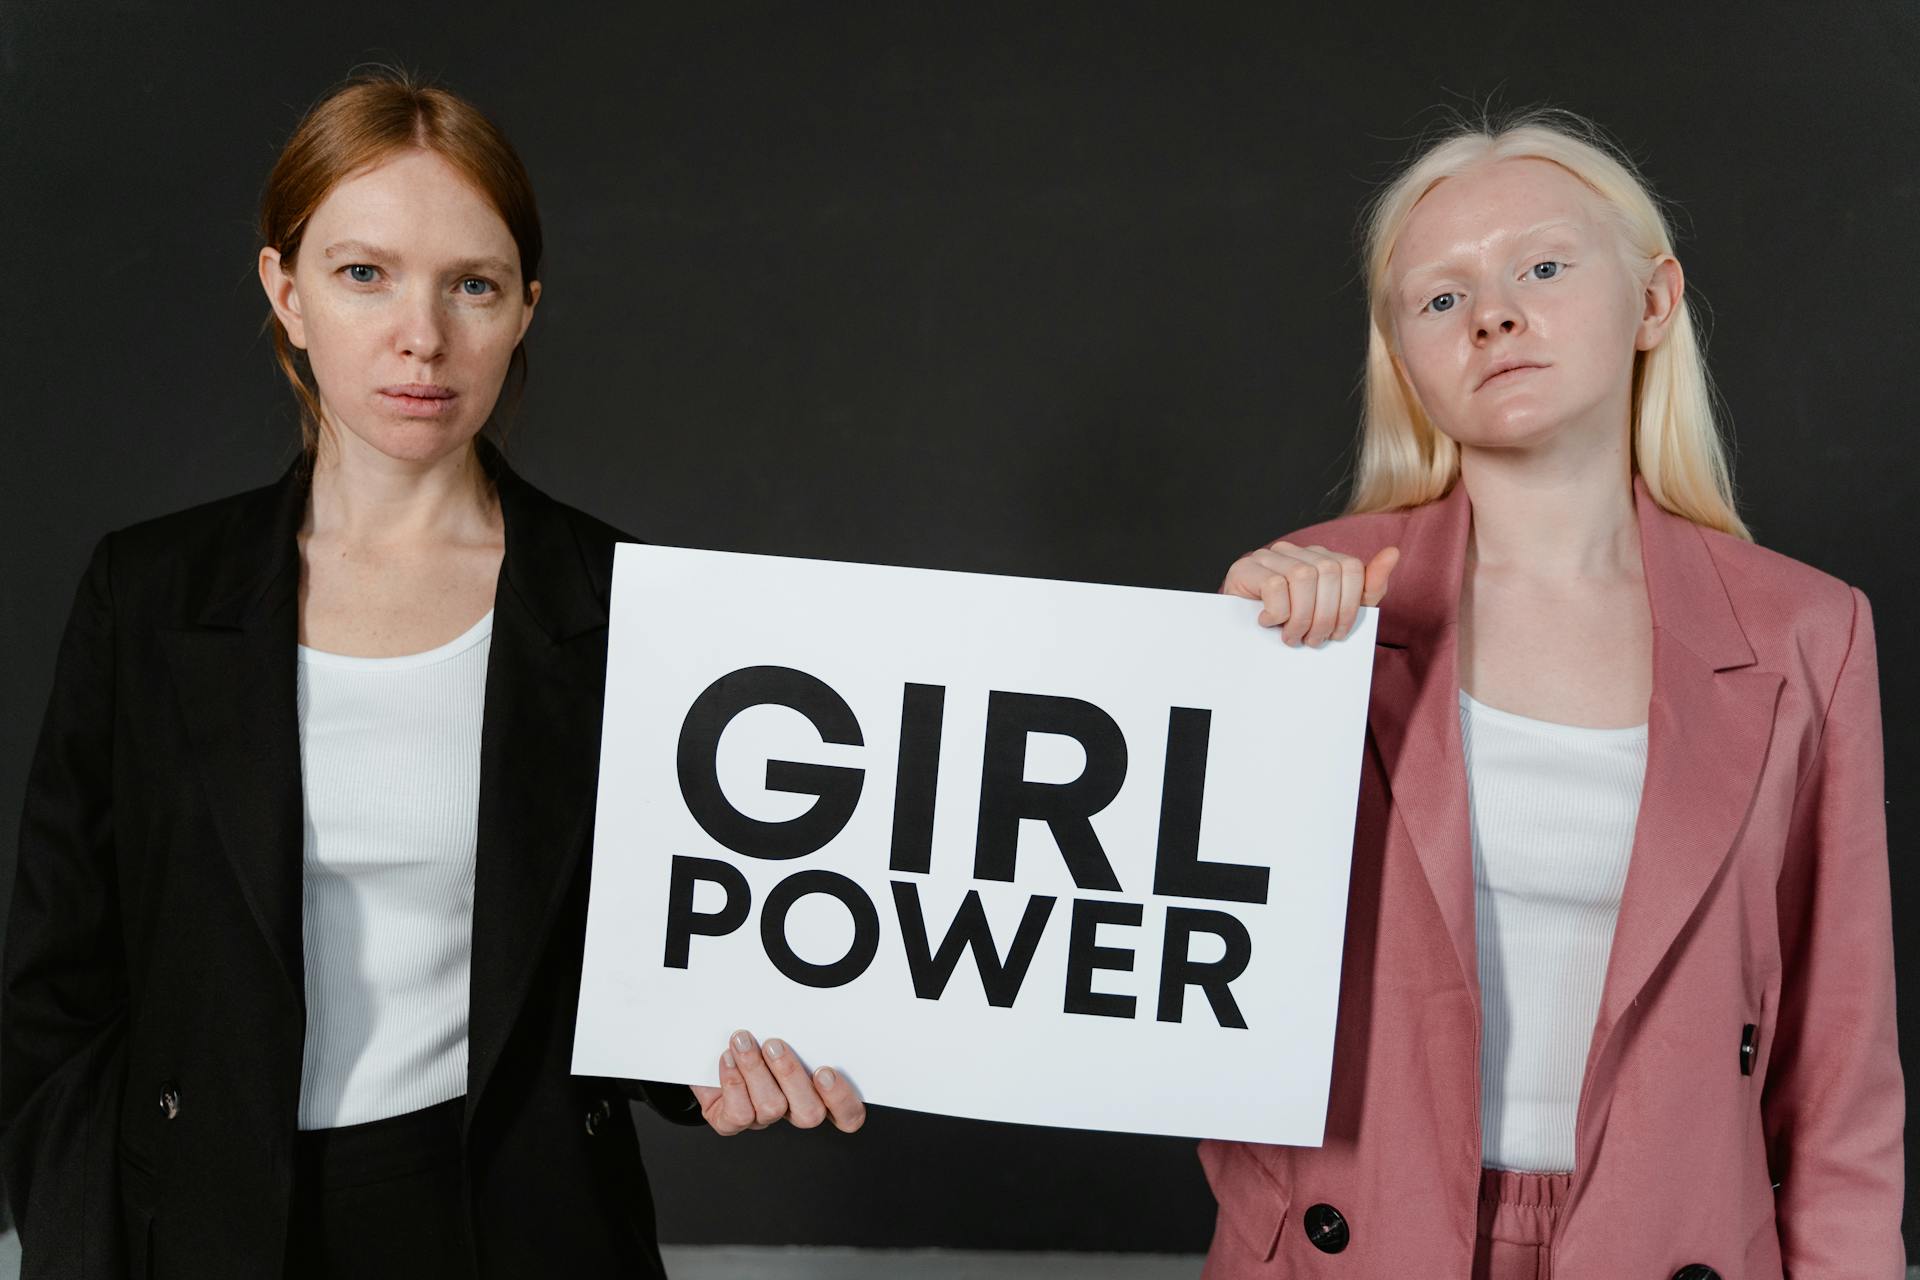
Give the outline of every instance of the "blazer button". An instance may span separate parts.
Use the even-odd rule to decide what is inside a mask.
[[[1712,1268],[1702,1264],[1691,1264],[1682,1268],[1674,1274],[1672,1280],[1721,1280],[1719,1273]]]
[[[1350,1235],[1348,1224],[1340,1212],[1330,1205],[1322,1203],[1309,1207],[1303,1218],[1303,1226],[1313,1247],[1330,1254],[1341,1252],[1349,1243]]]
[[[605,1098],[596,1099],[586,1114],[584,1123],[586,1133],[590,1136],[596,1135],[599,1130],[611,1117],[611,1106]]]
[[[180,1106],[180,1098],[177,1088],[170,1084],[165,1084],[158,1100],[159,1108],[165,1119],[170,1121],[178,1117]]]

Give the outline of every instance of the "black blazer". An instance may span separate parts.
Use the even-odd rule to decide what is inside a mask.
[[[24,1247],[25,1277],[278,1275],[286,1238],[305,1022],[302,929],[302,799],[295,699],[299,530],[309,483],[299,463],[273,485],[111,533],[97,547],[73,608],[27,789],[0,1007],[0,1163]],[[596,779],[615,530],[538,492],[482,442],[481,461],[495,477],[506,533],[486,681],[473,919],[465,1138],[478,1276],[660,1276],[650,1196],[624,1094],[646,1098],[673,1120],[701,1121],[687,1089],[570,1077]]]

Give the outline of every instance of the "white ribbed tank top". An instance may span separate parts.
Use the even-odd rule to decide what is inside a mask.
[[[339,1127],[398,1115],[463,1095],[466,1090],[470,957],[482,718],[492,610],[464,635],[431,651],[390,658],[350,657],[299,647],[297,694],[304,803],[303,924],[307,1018],[298,1117],[300,1130]]]
[[[1488,1167],[1531,1172],[1567,1172],[1573,1169],[1576,1112],[1627,872],[1646,765],[1646,725],[1615,729],[1572,726],[1525,717],[1484,705],[1461,691],[1461,730],[1468,776],[1475,894],[1476,944],[1482,1003],[1482,1161]]]

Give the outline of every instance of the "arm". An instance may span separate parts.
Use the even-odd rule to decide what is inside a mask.
[[[673,1123],[685,1125],[698,1125],[705,1122],[698,1102],[688,1086],[621,1078],[599,1077],[578,1077],[593,1080],[629,1099],[643,1102],[663,1118]]]
[[[631,1084],[640,1100],[645,1101],[655,1112],[673,1123],[691,1126],[703,1124],[705,1120],[698,1101],[689,1086],[634,1080]]]
[[[1794,1276],[1898,1276],[1902,1267],[1903,1083],[1898,1059],[1888,856],[1885,826],[1882,745],[1875,642],[1868,602],[1856,589],[1851,638],[1834,686],[1812,764],[1799,786],[1779,892],[1783,972],[1780,1002],[1762,1111],[1776,1193],[1776,1214],[1786,1272]]]
[[[4,955],[4,1001],[0,1014],[0,1167],[26,1252],[29,1275],[55,1268],[61,1274],[103,1274],[118,1237],[115,1143],[128,997],[114,856],[112,781],[114,681],[114,637],[109,538],[101,540],[81,584],[58,655],[52,692],[28,780]]]

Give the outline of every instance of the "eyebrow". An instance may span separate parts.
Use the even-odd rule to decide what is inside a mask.
[[[349,239],[329,244],[322,252],[327,259],[345,253],[360,257],[385,260],[396,258],[398,254],[364,241]],[[467,273],[477,271],[488,271],[504,275],[514,275],[517,269],[509,260],[494,256],[481,256],[462,260],[452,264],[452,273]]]
[[[1572,219],[1561,217],[1540,222],[1520,233],[1516,238],[1520,240],[1526,240],[1549,230],[1566,230],[1578,233],[1579,229]],[[1446,260],[1421,264],[1408,270],[1403,277],[1403,285],[1411,285],[1417,276],[1442,272],[1452,264]]]

